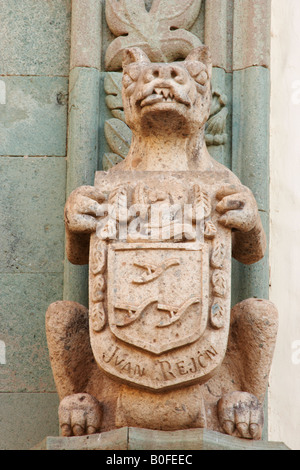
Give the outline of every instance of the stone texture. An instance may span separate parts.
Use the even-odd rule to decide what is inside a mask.
[[[101,78],[100,73],[97,69],[77,67],[70,72],[70,89],[68,123],[68,150],[67,183],[66,192],[68,196],[74,189],[83,184],[93,184],[94,174],[98,167],[98,160],[99,120],[100,90]],[[65,264],[64,299],[77,301],[87,306],[87,283],[88,279],[86,267],[76,266],[72,266],[66,258]]]
[[[97,433],[101,429],[102,413],[102,409],[100,403],[92,396],[82,393],[84,394],[76,394],[65,397],[61,402],[59,408],[59,421],[63,436],[82,435],[91,435]]]
[[[272,443],[243,440],[205,429],[201,429],[177,431],[170,432],[158,431],[154,431],[145,429],[129,428],[129,450],[172,450],[176,451],[181,450],[266,450],[289,450],[283,443]]]
[[[0,393],[0,450],[29,450],[42,440],[45,433],[49,435],[57,435],[59,430],[58,419],[52,418],[57,416],[58,398],[56,393]]]
[[[233,70],[240,70],[254,66],[260,66],[269,68],[270,64],[271,13],[271,0],[234,0],[234,15],[233,26],[234,30],[233,51]]]
[[[213,160],[206,149],[204,130],[210,112],[212,64],[208,48],[203,45],[190,53],[184,61],[168,64],[151,62],[143,50],[134,47],[125,51],[123,63],[123,102],[126,121],[133,133],[130,149],[124,161],[108,172],[96,173],[95,186],[82,186],[71,192],[65,207],[67,254],[70,261],[77,264],[89,263],[90,274],[89,311],[75,302],[54,302],[47,311],[47,335],[53,372],[61,400],[60,419],[65,434],[78,436],[98,429],[109,430],[122,426],[148,427],[159,430],[205,428],[238,437],[256,440],[261,438],[263,422],[263,403],[274,347],[277,328],[277,311],[273,304],[265,300],[251,298],[238,304],[230,312],[231,255],[244,264],[253,264],[264,257],[266,240],[254,195],[230,170]],[[187,204],[191,209],[185,225],[178,215]],[[131,221],[139,222],[139,231],[129,226]],[[153,214],[155,210],[160,214],[156,220]],[[100,406],[102,410],[102,426],[100,421]],[[133,207],[139,212],[130,213]]]
[[[55,391],[53,380],[49,363],[49,356],[46,339],[44,313],[48,305],[62,295],[62,274],[9,274],[1,273],[0,278],[0,289],[1,293],[0,304],[1,339],[6,343],[6,364],[0,366],[0,372],[1,392],[34,392]]]
[[[115,0],[108,0],[106,3],[106,21],[112,33],[117,37],[109,46],[106,51],[106,59],[105,57],[106,70],[116,70],[121,69],[123,52],[126,48],[138,46],[146,52],[152,61],[161,62],[165,62],[185,58],[189,52],[201,44],[199,38],[188,31],[194,24],[199,14],[202,2],[202,0],[189,0],[183,3],[181,1],[175,0],[170,3],[160,0],[153,2],[149,11],[146,10],[144,1],[140,1],[136,4],[122,0],[118,2]]]
[[[69,118],[68,157],[67,192],[68,196],[78,185],[85,184],[92,184],[95,172],[97,168],[98,152],[98,133],[99,111],[100,83],[100,71],[90,68],[76,68],[71,71],[70,76]]]
[[[16,0],[1,0],[0,63],[0,75],[63,75],[68,76],[69,66],[70,31],[71,0],[55,0],[38,2],[34,0],[24,0],[20,2]]]
[[[110,450],[114,450],[118,451],[123,450],[128,450],[128,428],[122,428],[113,431],[109,431],[105,433],[86,436],[78,437],[48,437],[34,448],[33,450],[101,450],[105,451]]]
[[[55,390],[48,362],[48,353],[44,329],[44,311],[49,302],[62,295],[63,261],[64,256],[63,235],[59,221],[63,213],[66,167],[65,159],[49,158],[0,157],[1,188],[0,193],[1,217],[1,246],[0,263],[1,305],[0,309],[1,323],[1,337],[6,345],[6,364],[1,367],[1,392]]]
[[[269,72],[266,68],[260,67],[252,67],[245,70],[234,72],[233,77],[233,157],[232,168],[235,174],[237,174],[244,184],[251,188],[256,198],[260,210],[268,211],[268,179],[264,176],[268,174],[269,166],[269,112],[270,100],[268,91],[270,90],[270,77]]]
[[[205,42],[210,48],[212,53],[214,66],[222,68],[228,72],[240,70],[254,66],[260,66],[269,68],[270,62],[271,3],[271,0],[207,0],[205,6]]]
[[[0,104],[0,130],[1,134],[0,155],[19,156],[23,155],[38,156],[66,156],[66,148],[67,113],[68,91],[68,78],[56,77],[11,77],[2,77],[6,85],[6,104]]]
[[[69,438],[63,437],[48,437],[33,449],[36,450],[119,450],[142,451],[148,450],[155,451],[216,450],[240,450],[263,450],[267,451],[282,450],[289,450],[284,443],[248,441],[235,438],[211,431],[205,430],[189,430],[168,432],[160,431],[153,431],[148,429],[132,428],[125,427],[117,430],[91,436],[73,437]]]
[[[0,273],[63,273],[64,247],[63,241],[64,235],[61,220],[65,199],[66,160],[59,158],[50,158],[0,157],[0,175],[1,179],[0,196],[1,215],[0,222],[0,239],[1,243],[0,260]]]
[[[269,71],[263,67],[251,67],[244,70],[234,72],[233,77],[232,134],[232,169],[244,184],[249,187],[255,196],[266,234],[268,239],[269,224],[268,220],[269,208],[269,155],[269,100],[270,78]],[[237,302],[250,295],[260,298],[268,298],[269,282],[269,273],[268,250],[262,260],[251,267],[234,264],[234,278],[233,301]]]
[[[77,302],[78,302],[84,306],[88,307],[88,266],[76,266],[70,263],[66,257],[65,261],[64,282],[64,286],[63,299],[67,301],[71,300]]]
[[[71,71],[75,67],[92,67],[100,70],[101,64],[101,45],[102,34],[101,30],[102,8],[102,3],[98,0],[76,0],[72,2],[72,16],[71,39],[71,52],[70,67]]]
[[[233,10],[234,6],[226,0],[206,0],[205,5],[205,44],[210,48],[214,67],[221,68],[229,72],[232,70],[232,44],[229,43],[232,36],[232,27],[230,24],[232,21]]]

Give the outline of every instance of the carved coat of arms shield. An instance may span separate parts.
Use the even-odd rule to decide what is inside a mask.
[[[231,231],[218,224],[218,215],[214,209],[217,203],[215,196],[219,184],[203,187],[196,199],[205,202],[202,239],[178,241],[116,240],[102,239],[95,234],[91,236],[90,247],[89,308],[91,346],[98,365],[107,374],[124,383],[154,391],[170,389],[185,384],[201,383],[213,375],[221,364],[226,353],[230,316]],[[183,180],[178,174],[178,184],[186,185],[186,195],[200,178],[197,174]],[[111,194],[111,180],[99,174],[99,184]],[[126,186],[134,189],[137,182],[137,175],[126,176]],[[159,183],[165,188],[170,180],[170,175],[160,175]],[[172,179],[171,190],[175,186]],[[138,175],[140,181],[144,175]]]
[[[208,252],[205,244],[191,243],[186,244],[162,243],[151,244],[118,243],[110,245],[108,257],[108,320],[110,328],[115,336],[125,342],[155,354],[159,354],[175,348],[195,341],[200,338],[206,328],[208,313],[208,290],[209,286],[208,271]]]

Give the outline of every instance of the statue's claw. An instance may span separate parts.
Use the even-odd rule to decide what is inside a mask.
[[[59,421],[63,436],[66,437],[94,434],[100,431],[102,412],[99,402],[93,397],[85,393],[78,393],[80,394],[71,395],[64,398],[61,402],[59,408]]]
[[[218,413],[219,421],[225,433],[248,439],[252,439],[257,440],[261,439],[263,423],[263,408],[259,401],[255,396],[245,392],[232,392],[222,397],[218,403]]]

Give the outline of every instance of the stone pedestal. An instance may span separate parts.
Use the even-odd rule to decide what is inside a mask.
[[[47,437],[33,450],[99,450],[108,451],[112,450],[117,451],[127,450],[136,451],[158,451],[169,450],[171,451],[202,450],[289,450],[285,443],[257,441],[236,438],[212,431],[202,429],[182,430],[169,432],[127,427],[125,427],[104,433],[80,437]]]

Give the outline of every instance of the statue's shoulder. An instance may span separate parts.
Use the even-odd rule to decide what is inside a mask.
[[[220,184],[241,185],[239,178],[227,167],[219,162],[213,159],[212,158],[208,167],[202,171],[197,172],[200,182],[206,183],[210,185]]]
[[[102,171],[96,172],[95,182],[95,186],[101,186],[102,190],[115,187],[121,184],[135,184],[139,181],[148,182],[156,179],[166,181],[170,179],[174,185],[176,181],[182,184],[184,182],[186,183],[191,182],[209,186],[230,185],[241,185],[239,178],[228,168],[224,165],[211,158],[209,164],[202,168],[180,172],[145,172],[130,170],[128,168],[124,161],[111,168],[106,172]]]
[[[125,164],[125,160],[124,160],[110,168],[107,173],[110,174],[114,174],[112,173],[119,172],[128,171]]]

